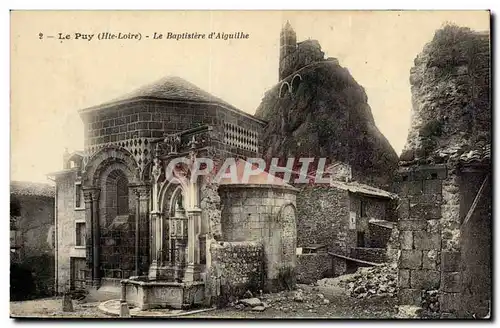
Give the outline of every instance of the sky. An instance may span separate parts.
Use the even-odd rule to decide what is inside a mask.
[[[288,19],[297,33],[297,40],[314,39],[319,41],[326,56],[338,58],[341,66],[346,67],[359,84],[365,88],[376,124],[399,155],[405,143],[412,111],[409,73],[416,56],[432,38],[435,31],[448,22],[482,31],[489,30],[489,13],[485,11],[252,11],[243,12],[231,11],[216,12],[204,11],[177,12],[133,11],[30,12],[11,13],[11,180],[46,182],[46,174],[62,169],[62,155],[66,147],[70,151],[83,149],[83,126],[77,110],[108,101],[165,76],[179,76],[249,113],[253,114],[263,98],[264,92],[278,82],[279,33],[284,22]],[[248,39],[234,40],[151,40],[153,33],[180,33],[241,32],[250,34]],[[96,40],[99,32],[141,33],[143,40]],[[74,40],[75,33],[96,34],[92,40]],[[71,40],[58,40],[58,33],[71,35]]]

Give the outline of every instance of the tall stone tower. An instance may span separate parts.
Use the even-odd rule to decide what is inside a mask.
[[[279,76],[279,80],[281,80],[285,77],[283,73],[287,70],[287,66],[291,64],[292,61],[290,55],[296,51],[297,44],[296,39],[296,34],[288,20],[281,31],[280,36],[280,41]]]

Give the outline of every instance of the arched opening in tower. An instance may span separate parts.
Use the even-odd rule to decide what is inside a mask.
[[[292,80],[291,90],[292,94],[296,94],[298,89],[300,85],[302,80],[301,76],[297,74],[297,75],[294,76]]]
[[[283,98],[285,97],[287,92],[289,92],[289,88],[290,88],[289,84],[286,82],[285,82],[281,85],[279,93],[279,98]]]

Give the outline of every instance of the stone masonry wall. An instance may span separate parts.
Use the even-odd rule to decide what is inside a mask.
[[[255,131],[261,135],[264,123],[256,119],[240,114],[216,104],[209,104],[190,102],[182,102],[145,100],[140,102],[134,102],[85,114],[84,118],[85,126],[85,148],[95,149],[96,145],[130,140],[136,136],[140,138],[161,138],[166,133],[174,133],[204,125],[210,125],[215,127],[213,135],[215,137],[212,141],[213,146],[226,152],[234,154],[242,154],[247,157],[256,156],[262,151],[252,152],[241,148],[231,147],[224,143],[224,123],[229,122],[247,130]],[[263,149],[260,144],[259,150]]]
[[[152,137],[154,138],[163,137],[164,133],[172,133],[192,128],[198,125],[209,124],[215,125],[216,121],[216,106],[196,103],[157,101],[144,101],[125,104],[99,111],[92,112],[86,115],[84,119],[86,148],[99,144],[124,140],[131,139],[136,135],[139,137]]]
[[[440,219],[446,220],[442,215],[442,205],[445,209],[447,201],[442,184],[447,178],[447,171],[445,166],[421,167],[401,170],[401,180],[396,184],[400,198],[398,227],[401,252],[398,265],[399,273],[399,304],[422,306],[422,296],[428,291],[439,290],[441,278],[441,268],[445,268],[449,262],[446,251],[441,254],[441,244],[442,240]],[[441,306],[445,306],[449,302],[445,301]]]
[[[297,264],[296,268],[297,276],[297,283],[308,284],[313,283],[323,278],[333,276],[333,257],[327,254],[302,254],[297,256]]]
[[[308,185],[300,187],[301,191],[297,196],[297,243],[299,248],[311,244],[326,244],[329,251],[347,255],[347,249],[349,242],[348,238],[349,212],[349,197],[346,191],[336,189],[329,186],[311,186]]]
[[[210,249],[212,260],[209,279],[210,283],[208,286],[211,291],[211,296],[220,296],[223,301],[229,301],[230,297],[237,298],[242,297],[247,289],[256,294],[262,287],[264,274],[263,267],[263,245],[258,242],[218,242],[212,244]]]

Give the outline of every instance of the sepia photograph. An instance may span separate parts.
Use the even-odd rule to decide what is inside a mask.
[[[250,11],[182,10],[10,10],[10,319],[240,319],[491,320],[493,292],[492,168],[491,11],[486,10],[258,10]]]

